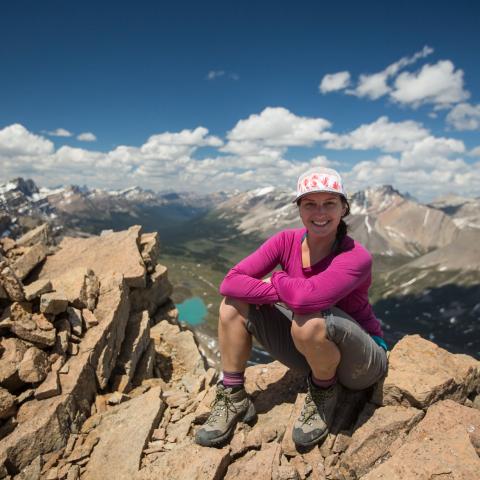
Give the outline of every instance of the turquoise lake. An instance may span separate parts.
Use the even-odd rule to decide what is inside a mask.
[[[193,297],[188,299],[181,303],[176,305],[179,312],[179,320],[187,323],[190,325],[197,325],[201,324],[204,320],[207,313],[207,309],[202,299],[198,297]]]

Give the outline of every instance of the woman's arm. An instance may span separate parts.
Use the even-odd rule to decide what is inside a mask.
[[[265,304],[274,303],[280,299],[275,288],[270,282],[263,281],[262,278],[273,270],[280,262],[283,239],[282,232],[269,239],[254,252],[240,262],[228,272],[220,287],[220,293],[225,296],[229,296],[253,304]]]
[[[370,277],[372,261],[370,254],[360,246],[351,251],[342,253],[334,258],[328,268],[322,272],[307,279],[290,277],[283,271],[273,273],[271,281],[281,300],[292,310],[296,313],[302,314],[311,313],[329,308],[336,304]]]

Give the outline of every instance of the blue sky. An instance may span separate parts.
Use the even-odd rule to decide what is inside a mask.
[[[19,175],[32,178],[45,187],[72,182],[107,188],[121,188],[136,184],[156,190],[192,188],[201,191],[280,184],[294,187],[296,175],[313,165],[330,165],[344,173],[349,190],[388,182],[425,200],[449,192],[479,195],[480,66],[478,61],[480,8],[477,2],[343,2],[333,6],[327,2],[230,2],[105,2],[19,1],[0,6],[0,160],[2,168],[0,181]]]

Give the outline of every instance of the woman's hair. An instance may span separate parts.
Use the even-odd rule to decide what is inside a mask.
[[[348,227],[346,223],[343,218],[347,217],[350,213],[350,206],[348,200],[341,194],[340,197],[342,204],[345,208],[345,212],[342,216],[342,218],[337,228],[336,240],[337,249],[347,234]],[[296,201],[297,206],[299,207],[303,198],[303,196]]]

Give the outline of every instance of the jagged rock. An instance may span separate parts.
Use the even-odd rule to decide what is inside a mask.
[[[12,268],[16,276],[21,280],[22,280],[40,263],[45,259],[49,251],[47,245],[40,243],[38,243],[30,247],[26,247],[26,249],[22,256],[13,263]]]
[[[35,391],[35,397],[37,400],[41,400],[49,398],[61,394],[61,386],[59,377],[59,373],[58,369],[53,369],[49,373],[46,378],[42,383]]]
[[[186,415],[177,422],[173,423],[169,423],[166,433],[167,433],[167,439],[171,442],[177,442],[179,443],[184,440],[187,436],[189,432],[194,418],[194,414],[193,413]]]
[[[97,306],[94,312],[96,318],[99,320],[100,332],[97,332],[98,328],[88,330],[86,336],[91,332],[94,338],[101,334],[103,347],[98,357],[93,359],[93,364],[96,365],[96,375],[99,386],[103,389],[106,387],[114,367],[124,339],[126,325],[128,321],[130,306],[128,295],[128,289],[125,284],[123,277],[117,274],[110,279],[102,283],[100,294]]]
[[[18,367],[18,373],[20,380],[26,383],[37,383],[42,381],[46,378],[50,365],[48,359],[48,355],[44,352],[36,347],[32,346],[25,353]]]
[[[153,319],[153,324],[157,324],[163,320],[167,321],[173,324],[178,324],[179,313],[173,302],[169,299],[165,304],[158,308]]]
[[[95,316],[91,311],[87,309],[83,309],[82,312],[82,317],[85,323],[86,328],[88,329],[98,325],[98,321]]]
[[[172,372],[163,378],[167,381],[182,382],[188,391],[194,391],[201,377],[206,373],[204,361],[199,352],[191,331],[181,331],[177,325],[173,325],[164,320],[150,329],[150,336],[154,339],[157,356],[163,359],[164,376],[168,370]]]
[[[155,344],[153,339],[149,339],[148,345],[146,349],[142,355],[135,370],[134,376],[132,380],[132,385],[135,387],[141,385],[144,380],[148,379],[153,377],[154,366],[155,362]]]
[[[472,444],[480,457],[480,411],[475,409],[466,407],[451,400],[445,400],[432,405],[428,410],[425,416],[411,431],[408,437],[408,441],[416,440],[420,440],[439,432],[446,432],[457,425],[461,425],[469,435]]]
[[[38,456],[26,467],[17,475],[14,478],[14,480],[40,480],[43,464],[43,460],[41,456]]]
[[[349,445],[342,458],[341,466],[355,478],[360,477],[368,472],[374,466],[377,461],[382,461],[392,455],[407,435],[413,426],[420,421],[423,416],[423,411],[411,407],[387,406],[376,409],[374,405],[368,404],[360,415]]]
[[[57,315],[66,311],[68,304],[68,300],[66,296],[60,291],[55,291],[47,293],[41,295],[40,300],[40,311],[43,313]]]
[[[113,393],[113,394],[109,396],[106,402],[109,405],[118,405],[125,402],[125,401],[130,400],[131,397],[122,393],[118,391]]]
[[[151,232],[151,233],[140,234],[140,242],[139,240],[141,254],[148,272],[153,272],[157,264],[160,252],[160,245],[158,232]]]
[[[188,444],[174,450],[168,451],[163,453],[155,460],[135,475],[134,480],[183,480],[187,479],[210,480],[219,480],[223,478],[230,458],[228,448],[218,449],[211,449],[199,446],[195,444]]]
[[[92,312],[95,307],[99,292],[100,285],[99,280],[92,269],[82,266],[73,267],[52,278],[52,283],[54,290],[62,293],[70,304],[79,309],[88,309]]]
[[[89,434],[85,441],[80,444],[77,443],[71,454],[69,456],[67,460],[71,463],[74,462],[79,462],[80,460],[88,458],[91,454],[93,450],[100,440],[99,436],[95,433]]]
[[[144,263],[138,249],[137,243],[141,228],[140,226],[134,226],[125,231],[111,233],[100,237],[78,238],[65,237],[60,244],[59,249],[55,254],[47,258],[39,274],[39,278],[46,278],[55,279],[64,274],[66,264],[72,270],[78,267],[93,269],[101,282],[112,277],[116,273],[124,275],[127,286],[145,288],[146,284]]]
[[[260,451],[251,450],[238,460],[229,465],[225,480],[233,480],[235,479],[242,480],[246,478],[254,478],[260,480],[271,480],[278,477],[278,468],[280,464],[281,446],[274,443],[272,444],[265,444]]]
[[[0,419],[5,419],[10,417],[14,415],[16,411],[16,400],[14,396],[9,393],[6,389],[0,387]]]
[[[5,254],[16,246],[16,242],[12,238],[6,237],[2,237],[4,238],[0,238],[0,244],[4,252]]]
[[[20,279],[16,275],[10,266],[7,266],[4,262],[0,262],[0,284],[4,289],[8,296],[12,301],[21,302],[25,300],[23,285]]]
[[[127,378],[126,381],[127,385],[122,385],[122,391],[126,391],[129,387],[139,360],[150,342],[150,335],[149,316],[148,311],[138,312],[131,315],[128,321],[125,332],[125,336],[117,363],[117,369],[121,374],[125,374]]]
[[[5,300],[9,298],[7,293],[1,283],[0,284],[0,299]]]
[[[82,316],[81,311],[73,307],[67,307],[68,320],[71,326],[71,332],[77,336],[81,337],[83,332],[82,323]]]
[[[115,407],[103,414],[100,423],[93,431],[100,439],[91,456],[84,474],[82,478],[89,480],[102,480],[109,478],[130,480],[138,472],[143,449],[151,433],[158,423],[163,412],[164,404],[160,397],[161,388],[152,388],[147,393]]]
[[[9,391],[14,392],[23,386],[23,384],[18,375],[18,367],[30,345],[25,342],[16,338],[2,338],[0,344],[2,352],[0,359],[0,385],[8,389]]]
[[[87,331],[82,341],[78,355],[70,358],[64,366],[68,372],[60,375],[61,391],[60,395],[40,401],[35,399],[27,402],[22,405],[17,415],[19,422],[14,431],[0,442],[0,466],[7,460],[13,469],[20,470],[30,463],[38,455],[57,450],[64,446],[71,431],[77,429],[90,414],[90,406],[96,395],[98,377],[102,380],[104,388],[108,379],[103,376],[112,372],[115,345],[123,339],[123,333],[128,316],[129,305],[125,282],[120,275],[113,275],[103,288],[99,302],[95,313],[99,321],[99,326]]]
[[[426,438],[409,442],[398,449],[395,455],[363,477],[362,480],[380,480],[389,479],[408,480],[412,479],[421,480],[427,480],[435,478],[440,478],[460,480],[471,480],[478,477],[480,469],[480,460],[470,442],[469,437],[463,426],[457,426],[445,432],[439,432]]]
[[[16,246],[32,246],[39,243],[46,245],[49,241],[49,225],[46,223],[30,230],[18,239],[16,241]]]
[[[293,456],[297,454],[297,449],[295,444],[292,438],[292,434],[295,422],[299,416],[303,406],[305,398],[305,394],[301,393],[298,395],[294,405],[290,412],[287,425],[285,434],[282,441],[282,451],[287,455]]]
[[[159,264],[155,266],[155,270],[147,280],[147,288],[135,288],[131,290],[131,294],[132,310],[136,312],[144,310],[148,310],[149,314],[153,315],[159,307],[165,303],[174,290],[168,279],[167,267]]]
[[[397,405],[412,406],[418,408],[425,408],[439,400],[449,398],[461,402],[480,384],[480,362],[469,356],[460,354],[453,354],[424,339],[417,335],[406,336],[398,342],[390,353],[388,374],[383,382],[379,383],[371,400],[378,405]]]
[[[10,307],[10,315],[12,320],[11,331],[17,336],[22,339],[33,343],[37,345],[41,348],[55,345],[55,331],[52,327],[50,330],[46,330],[39,327],[37,321],[46,327],[46,325],[41,319],[37,318],[38,314],[31,314],[31,304],[15,302]]]
[[[47,279],[41,279],[36,281],[35,281],[28,285],[24,286],[25,297],[28,302],[40,296],[44,293],[51,292],[53,290],[51,281]]]
[[[54,330],[54,326],[53,325],[47,317],[42,313],[33,313],[32,315],[32,319],[36,325],[39,329],[47,331]]]

